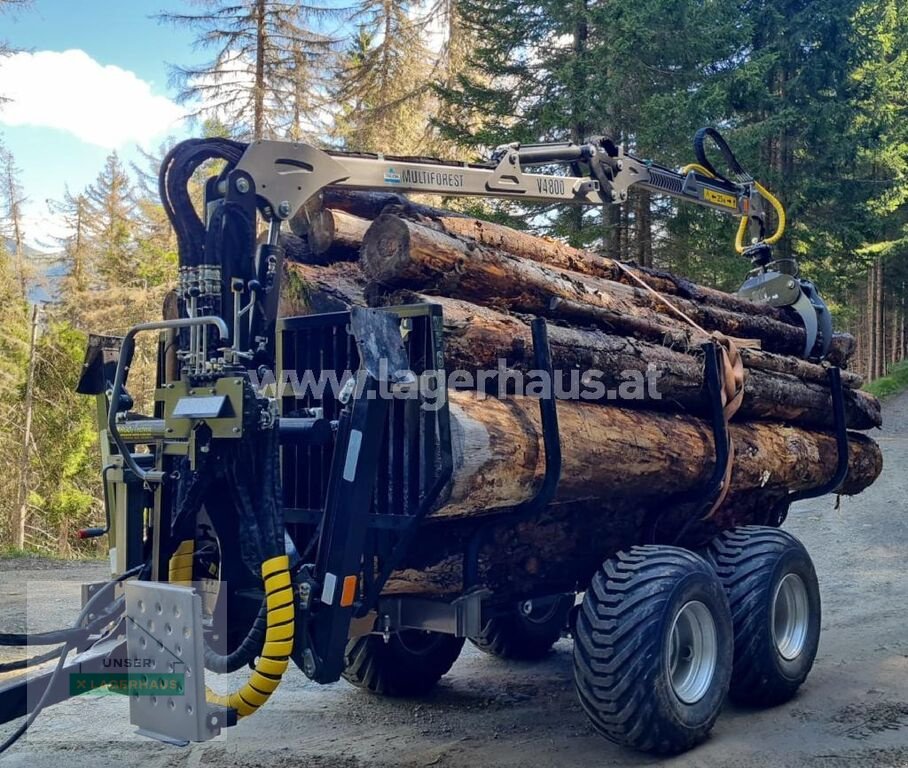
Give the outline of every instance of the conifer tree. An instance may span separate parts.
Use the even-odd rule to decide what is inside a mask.
[[[433,60],[436,55],[426,44],[426,18],[420,18],[418,4],[402,0],[359,0],[351,19],[357,23],[356,32],[341,62],[335,96],[342,109],[335,122],[334,134],[348,149],[396,154],[414,154],[424,149],[427,143],[432,96],[430,84],[434,69]]]
[[[191,29],[196,33],[196,47],[213,52],[213,58],[200,66],[179,66],[174,68],[173,77],[180,90],[179,99],[195,105],[195,114],[203,118],[214,117],[226,123],[235,135],[273,138],[279,135],[297,134],[318,116],[310,101],[325,86],[324,73],[336,40],[316,30],[317,23],[334,15],[331,9],[282,0],[189,0],[196,12],[167,12],[160,15],[161,20]]]

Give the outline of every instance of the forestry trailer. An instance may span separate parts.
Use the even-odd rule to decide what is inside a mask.
[[[793,500],[833,492],[846,477],[848,448],[839,368],[821,364],[833,338],[829,313],[812,284],[770,251],[786,224],[779,201],[740,167],[719,134],[707,128],[696,135],[697,163],[677,171],[637,157],[609,141],[501,146],[485,164],[327,151],[303,144],[274,141],[187,140],[168,153],[160,173],[160,194],[179,244],[179,285],[162,321],[133,326],[123,338],[92,337],[78,391],[97,397],[107,523],[82,535],[108,537],[112,582],[85,586],[83,607],[74,628],[40,635],[3,635],[5,643],[62,645],[39,659],[46,666],[0,688],[0,723],[27,715],[4,749],[29,726],[42,708],[72,695],[74,675],[101,675],[105,686],[128,693],[130,720],[143,733],[174,744],[208,740],[265,705],[292,663],[318,684],[345,679],[381,695],[423,695],[452,667],[466,638],[490,653],[511,658],[540,658],[565,631],[574,637],[575,678],[580,699],[596,728],[614,742],[663,754],[688,749],[707,737],[730,686],[744,700],[767,704],[789,698],[808,675],[817,648],[820,615],[816,576],[803,546],[778,528]],[[504,531],[526,528],[557,506],[565,442],[582,439],[559,429],[559,404],[551,394],[538,398],[539,470],[530,497],[517,505],[449,523],[431,516],[456,486],[461,466],[488,447],[464,445],[444,395],[429,408],[421,382],[445,368],[444,315],[431,303],[280,317],[284,223],[317,209],[324,193],[416,193],[591,206],[624,203],[636,188],[740,217],[736,247],[754,266],[737,298],[798,314],[806,340],[797,363],[828,371],[836,470],[822,485],[789,494],[751,526],[733,528],[709,516],[729,482],[728,368],[720,340],[703,344],[702,395],[713,456],[704,482],[633,517],[630,544],[618,552],[607,543],[585,542],[596,557],[533,555],[532,543],[523,545],[519,579],[504,560],[488,565]],[[154,413],[136,414],[126,384],[139,333],[157,337],[159,356]],[[443,549],[451,573],[449,589],[429,595],[387,586],[396,572],[418,569]],[[290,370],[299,376],[338,375],[337,391],[287,392],[278,387]],[[531,321],[535,369],[552,370],[545,320]],[[213,676],[247,668],[249,679],[232,693],[214,693],[208,686]],[[207,161],[213,161],[201,215],[191,201],[190,179]],[[717,145],[730,172],[722,174],[708,161],[706,142]]]

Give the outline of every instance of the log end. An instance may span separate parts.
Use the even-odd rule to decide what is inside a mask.
[[[364,235],[360,258],[364,272],[370,279],[382,282],[391,282],[405,271],[408,264],[410,237],[409,229],[405,221],[396,216],[384,214],[376,218]]]

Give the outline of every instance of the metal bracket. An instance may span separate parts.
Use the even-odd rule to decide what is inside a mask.
[[[227,326],[221,318],[213,316],[203,316],[194,318],[185,318],[140,324],[130,328],[123,340],[120,355],[118,359],[114,381],[109,401],[107,428],[127,467],[143,482],[161,482],[164,474],[157,470],[145,470],[139,466],[119,432],[117,420],[118,410],[117,406],[124,388],[135,347],[134,339],[139,333],[147,331],[188,328],[212,325],[216,327],[222,340],[228,336]]]
[[[729,437],[721,397],[723,389],[722,371],[719,365],[719,351],[716,343],[711,341],[703,344],[704,360],[704,395],[708,402],[714,444],[715,462],[710,476],[701,487],[677,495],[666,501],[664,506],[673,508],[681,504],[693,504],[689,515],[672,540],[672,545],[680,542],[694,524],[701,519],[704,510],[712,506],[721,493],[729,456]],[[652,530],[654,538],[658,535],[658,516]]]
[[[562,456],[555,395],[552,390],[547,397],[540,398],[540,414],[545,454],[545,471],[542,483],[533,498],[518,505],[504,518],[499,515],[476,530],[469,541],[464,554],[463,573],[463,587],[465,591],[477,586],[479,581],[479,557],[481,549],[492,527],[500,524],[506,519],[521,519],[541,511],[554,499],[561,476]],[[547,372],[550,382],[555,381],[545,319],[536,317],[531,324],[534,353],[534,365],[537,370]]]
[[[848,474],[849,449],[844,400],[844,390],[842,385],[840,368],[833,366],[827,370],[833,409],[833,417],[837,451],[837,461],[835,471],[830,479],[819,487],[793,492],[780,501],[774,511],[775,525],[781,525],[785,520],[791,505],[796,502],[825,495],[834,491],[842,485]]]
[[[156,582],[134,581],[126,585],[126,616],[127,658],[130,668],[130,722],[137,726],[140,734],[170,743],[183,745],[212,739],[220,733],[221,728],[236,724],[235,710],[209,705],[206,700],[203,635],[201,612],[201,597],[191,588]]]
[[[488,590],[476,590],[458,598],[451,603],[417,598],[400,598],[380,601],[377,611],[379,617],[376,631],[388,631],[392,632],[411,629],[436,632],[461,637],[476,637],[482,630],[481,617],[483,600],[492,593]]]

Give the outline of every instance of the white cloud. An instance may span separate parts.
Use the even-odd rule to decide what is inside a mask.
[[[74,49],[61,52],[47,51],[17,53],[0,61],[0,93],[13,100],[0,107],[0,122],[12,126],[31,126],[55,128],[68,132],[85,142],[111,149],[131,143],[146,144],[154,138],[172,132],[185,113],[181,107],[166,97],[153,94],[149,83],[137,77],[134,73],[111,65],[103,66],[82,50]]]

